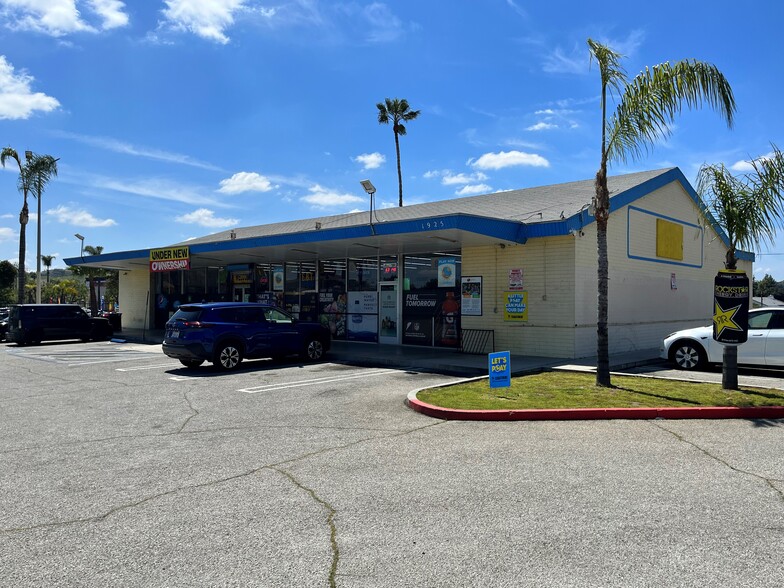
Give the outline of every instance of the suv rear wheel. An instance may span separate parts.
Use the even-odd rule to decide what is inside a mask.
[[[216,349],[214,361],[214,365],[220,369],[225,371],[229,371],[238,367],[243,358],[243,354],[239,345],[234,342],[227,342],[219,345]]]

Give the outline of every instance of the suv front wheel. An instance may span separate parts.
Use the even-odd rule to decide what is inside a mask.
[[[302,358],[308,361],[317,361],[322,359],[325,353],[322,341],[317,338],[311,338],[306,341],[302,354]]]
[[[220,369],[225,371],[229,371],[237,368],[243,359],[243,354],[239,345],[233,342],[227,342],[219,345],[216,349],[214,361],[214,365]]]

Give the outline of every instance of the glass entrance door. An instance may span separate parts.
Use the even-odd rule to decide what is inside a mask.
[[[250,297],[250,286],[242,286],[234,285],[234,295],[233,300],[237,302],[248,302]]]
[[[399,344],[399,328],[400,322],[398,300],[398,285],[395,281],[394,283],[380,283],[379,290],[379,297],[380,301],[379,310],[379,343],[394,344]]]

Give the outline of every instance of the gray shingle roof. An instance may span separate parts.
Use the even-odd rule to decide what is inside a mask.
[[[393,208],[386,208],[375,211],[375,220],[379,222],[401,221],[458,214],[481,216],[498,219],[521,221],[531,224],[559,220],[576,214],[589,203],[595,193],[594,179],[493,193]],[[318,222],[323,229],[341,228],[368,224],[368,211],[355,213],[320,217],[233,229],[237,239],[253,238],[312,231]],[[611,196],[625,191],[669,171],[670,168],[608,177],[608,184]],[[190,245],[230,240],[231,229],[179,243]]]

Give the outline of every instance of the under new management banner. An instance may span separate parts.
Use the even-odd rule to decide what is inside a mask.
[[[176,247],[156,249],[150,249],[150,272],[160,272],[182,270],[189,270],[189,247]]]

